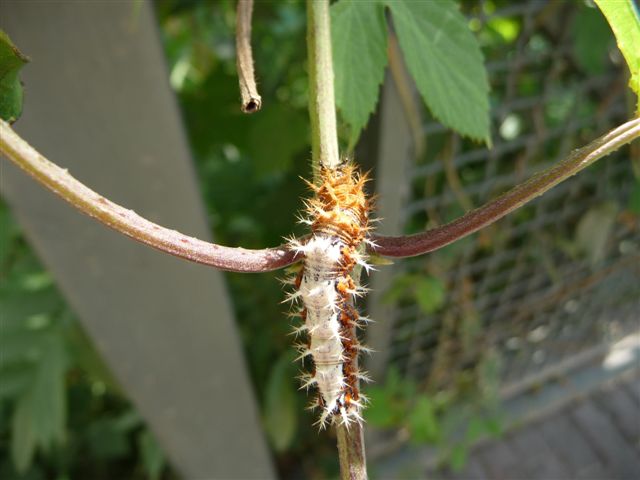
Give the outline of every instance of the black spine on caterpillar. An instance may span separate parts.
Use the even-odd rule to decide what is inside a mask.
[[[314,367],[312,372],[303,376],[303,387],[315,386],[318,391],[318,403],[322,409],[318,424],[322,427],[337,416],[347,425],[354,421],[362,422],[361,411],[364,398],[358,390],[359,379],[367,379],[358,370],[358,352],[363,349],[356,336],[356,327],[363,321],[354,306],[354,297],[362,294],[364,289],[358,288],[350,275],[357,263],[368,269],[365,256],[358,251],[369,229],[369,204],[364,191],[367,175],[360,175],[352,165],[347,164],[335,169],[320,168],[320,185],[310,185],[316,196],[305,205],[308,218],[302,220],[311,226],[312,235],[303,242],[293,241],[291,247],[304,255],[303,268],[295,281],[297,289],[289,298],[301,300],[303,307],[299,313],[305,323],[295,330],[307,333],[308,343],[301,347],[301,358],[311,357]]]

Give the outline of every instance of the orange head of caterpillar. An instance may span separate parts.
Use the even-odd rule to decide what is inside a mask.
[[[317,196],[313,199],[307,202],[307,210],[311,218],[312,232],[317,233],[322,233],[341,238],[347,246],[356,247],[361,243],[368,230],[369,204],[364,188],[369,176],[365,174],[360,174],[353,165],[347,164],[334,169],[320,167],[320,178],[321,182],[318,186],[308,183]]]

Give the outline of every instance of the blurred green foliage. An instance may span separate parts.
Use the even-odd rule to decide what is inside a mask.
[[[415,445],[428,444],[437,446],[440,451],[440,462],[449,465],[456,470],[462,468],[468,450],[474,442],[483,437],[494,437],[502,434],[502,424],[496,394],[498,378],[495,357],[487,356],[484,362],[476,367],[476,371],[464,378],[460,377],[460,382],[456,388],[426,392],[424,386],[411,379],[402,377],[397,368],[391,367],[383,383],[367,387],[366,391],[371,404],[365,411],[365,419],[369,425],[385,430],[389,429],[405,431],[410,443]],[[481,384],[471,381],[472,376],[477,379],[476,375],[484,377]]]
[[[88,478],[97,480],[119,478],[172,478],[165,468],[164,457],[157,443],[140,417],[130,405],[65,303],[49,274],[39,262],[21,234],[4,203],[0,204],[0,349],[0,478],[20,480]]]
[[[263,110],[252,116],[241,114],[234,56],[235,1],[160,0],[155,4],[168,61],[168,80],[178,96],[213,231],[221,244],[258,248],[279,244],[285,235],[304,233],[293,221],[306,190],[299,176],[310,178],[304,3],[292,1],[255,2],[253,44]],[[157,443],[109,373],[2,204],[0,208],[0,376],[0,478],[33,479],[174,478]],[[432,374],[422,383],[403,377],[395,366],[389,369],[387,379],[365,389],[372,403],[365,413],[369,424],[384,429],[406,429],[412,442],[440,445],[450,465],[461,467],[470,444],[480,436],[500,433],[497,405],[498,362],[479,332],[482,318],[470,308],[462,319],[447,316],[447,288],[443,273],[458,266],[471,237],[442,249],[428,268],[397,277],[385,300],[400,306],[417,305],[421,313],[443,317]],[[337,473],[334,439],[316,432],[313,415],[301,408],[306,399],[293,379],[299,367],[292,362],[290,323],[284,315],[286,308],[273,299],[283,298],[277,274],[246,275],[226,274],[265,428],[282,475],[321,478]],[[582,75],[601,73],[612,38],[593,8],[581,7],[572,28],[574,54]],[[496,62],[517,40],[524,26],[520,18],[494,17],[481,26],[475,19],[468,22],[488,59]],[[585,117],[597,109],[569,85],[540,111],[547,127],[561,125],[576,107]],[[601,246],[589,233],[602,220],[609,221],[614,214],[607,205],[583,219],[578,239],[583,253],[597,260]],[[528,124],[516,111],[502,119],[498,134],[509,140],[527,132]],[[542,90],[542,79],[525,69],[521,72],[515,95],[534,96]],[[447,141],[446,135],[431,136],[422,162],[435,158]],[[483,8],[486,15],[510,3],[505,0],[464,6],[465,15]],[[370,99],[350,118],[358,132],[373,109]],[[470,166],[459,172],[465,184],[484,178],[484,168]],[[548,52],[553,47],[545,37],[535,34],[528,40],[531,51]],[[406,2],[395,9],[401,21],[418,24]],[[444,222],[464,212],[456,203],[438,214]],[[409,232],[424,230],[427,215],[410,218]],[[468,134],[483,139],[488,125],[476,125]],[[506,99],[497,93],[503,85],[496,85],[490,101],[497,106]],[[499,231],[485,249],[501,248]],[[430,188],[425,182],[412,186],[421,196]],[[638,212],[640,190],[636,187],[631,206]],[[369,91],[377,91],[380,75],[370,79]],[[529,213],[524,209],[517,214],[524,219]],[[429,45],[429,38],[412,39]],[[346,78],[344,70],[337,70],[337,77]],[[343,0],[336,7],[348,9]],[[410,55],[409,63],[420,60]]]

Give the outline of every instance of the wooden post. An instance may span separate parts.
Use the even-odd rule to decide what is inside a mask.
[[[128,239],[78,213],[7,162],[2,161],[2,192],[29,238],[119,381],[160,441],[172,463],[184,478],[274,478],[274,473],[264,438],[222,274],[215,270],[170,257]],[[43,153],[95,189],[151,219],[206,240],[211,236],[175,98],[169,88],[166,64],[150,2],[144,2],[138,12],[130,2],[6,2],[0,6],[0,26],[33,61],[22,71],[26,90],[24,115],[14,128]]]

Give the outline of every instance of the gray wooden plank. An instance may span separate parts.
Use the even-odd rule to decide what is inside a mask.
[[[578,470],[571,478],[577,480],[605,480],[609,479],[614,480],[610,473],[606,470],[604,466],[600,464],[594,464],[592,465],[583,467]]]
[[[402,227],[402,208],[408,197],[410,184],[406,179],[406,164],[413,159],[412,142],[410,130],[397,88],[390,73],[385,80],[381,101],[380,137],[376,173],[376,193],[380,196],[377,205],[377,215],[384,220],[377,227],[377,233],[383,235],[399,235]],[[395,273],[394,266],[388,266],[373,273],[370,282],[371,291],[367,301],[369,315],[376,321],[367,327],[366,338],[367,344],[377,353],[364,359],[366,368],[375,380],[382,380],[388,360],[390,342],[394,307],[383,301],[383,296],[391,284]]]
[[[616,385],[611,389],[605,390],[594,396],[594,400],[598,405],[602,409],[608,414],[617,428],[631,445],[636,449],[640,448],[640,405],[635,403],[630,393],[624,387],[624,385]]]
[[[569,410],[564,410],[559,413],[540,422],[540,431],[549,448],[553,450],[558,458],[566,465],[570,473],[578,476],[583,472],[598,471],[602,466],[596,452],[584,438],[581,433],[569,419],[567,415]]]
[[[462,472],[452,474],[451,479],[454,480],[487,480],[490,478],[485,471],[479,460],[477,459],[475,454],[473,452],[469,459],[467,464]]]
[[[82,215],[2,159],[2,191],[28,237],[126,391],[160,441],[174,466],[186,478],[268,478],[274,476],[223,278],[219,272],[162,254],[124,237]],[[168,85],[168,74],[151,2],[143,2],[137,11],[130,1],[54,2],[29,2],[4,0],[0,2],[0,26],[32,61],[21,71],[26,90],[24,114],[14,127],[35,147],[97,191],[151,219],[205,240],[211,236],[175,98]]]
[[[607,417],[591,400],[587,399],[579,404],[570,413],[579,428],[584,434],[594,449],[603,461],[606,470],[612,478],[624,480],[628,480],[640,478],[640,456],[625,440],[619,431],[615,429]]]
[[[634,378],[630,381],[625,383],[625,386],[631,394],[637,404],[640,404],[640,379],[636,378]]]
[[[525,472],[522,468],[522,462],[511,448],[509,444],[511,440],[510,436],[479,449],[477,457],[492,480],[512,480],[518,478],[525,478]]]
[[[428,471],[425,477],[430,479],[437,480],[452,480],[455,478],[453,472],[447,468],[439,469],[434,471],[432,470]]]
[[[514,434],[512,441],[513,448],[518,452],[518,456],[522,463],[522,468],[526,474],[524,478],[531,479],[538,479],[543,480],[569,478],[571,477],[571,473],[568,467],[560,461],[555,450],[551,449],[545,441],[540,429],[540,425],[531,425]]]

